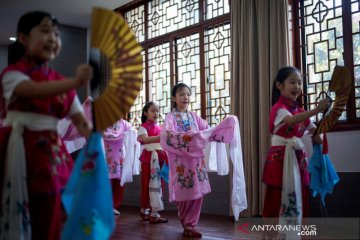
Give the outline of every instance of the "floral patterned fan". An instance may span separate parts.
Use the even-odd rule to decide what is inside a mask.
[[[139,93],[142,80],[142,76],[143,60],[141,54],[142,48],[138,43],[134,35],[127,24],[124,18],[119,14],[110,10],[99,8],[94,8],[92,15],[92,24],[91,47],[96,49],[106,58],[109,71],[108,80],[98,76],[94,81],[101,82],[108,81],[105,88],[93,103],[93,112],[94,128],[99,131],[102,131],[120,119],[125,117],[130,109]]]
[[[329,97],[327,93],[323,92],[319,94],[321,95],[322,93],[333,102],[332,107],[325,112],[322,119],[320,121],[317,130],[315,134],[322,133],[326,132],[333,127],[345,109],[349,96],[351,88],[351,76],[350,72],[346,67],[342,66],[335,66],[334,70],[329,86],[329,90],[335,92],[335,100],[333,100]]]

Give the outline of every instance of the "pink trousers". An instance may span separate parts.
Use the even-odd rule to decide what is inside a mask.
[[[199,220],[202,204],[203,198],[202,198],[194,200],[186,201],[175,202],[178,210],[178,216],[184,228],[194,228],[197,224]]]

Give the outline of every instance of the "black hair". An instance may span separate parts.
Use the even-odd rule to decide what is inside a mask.
[[[14,42],[9,45],[8,46],[8,65],[13,64],[14,64],[20,60],[24,54],[25,50],[23,46],[20,42],[16,41],[17,42]]]
[[[184,88],[188,88],[191,94],[191,90],[189,86],[184,83],[179,83],[175,85],[172,90],[172,97],[176,97],[176,93]],[[172,108],[176,108],[177,106],[175,101],[172,101]]]
[[[8,46],[8,64],[13,64],[20,60],[23,56],[25,53],[25,49],[23,45],[18,41],[19,35],[21,33],[26,35],[30,35],[29,34],[33,28],[37,26],[42,22],[45,17],[49,18],[52,22],[54,26],[60,25],[59,24],[59,23],[56,18],[55,18],[50,14],[46,12],[40,11],[32,11],[27,13],[26,13],[20,17],[17,27],[17,41],[13,43]]]
[[[300,70],[292,66],[284,66],[286,67],[281,67],[278,71],[273,83],[272,94],[272,105],[274,105],[278,100],[281,94],[279,89],[277,88],[276,83],[277,82],[283,84],[290,74],[295,73],[299,73],[300,75]]]
[[[143,123],[145,123],[147,120],[147,115],[146,117],[145,112],[147,112],[152,105],[156,106],[158,105],[154,102],[152,101],[148,101],[150,102],[147,102],[144,106],[142,110],[141,121]]]

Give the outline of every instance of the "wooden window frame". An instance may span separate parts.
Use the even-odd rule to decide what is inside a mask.
[[[144,7],[144,21],[145,25],[144,28],[145,40],[140,43],[144,49],[145,55],[145,90],[146,102],[150,100],[149,74],[147,57],[149,48],[168,42],[170,43],[170,60],[171,66],[174,61],[174,42],[178,37],[190,35],[194,33],[199,33],[200,35],[199,41],[200,41],[200,73],[201,111],[201,117],[206,119],[207,104],[206,99],[206,85],[207,83],[205,73],[204,33],[209,27],[213,27],[224,24],[230,23],[230,12],[207,20],[204,19],[204,12],[205,0],[199,0],[199,22],[190,26],[150,39],[148,39],[148,26],[147,21],[149,21],[148,14],[148,4],[151,0],[135,0],[119,8],[115,9],[115,11],[123,15],[127,12],[143,5]],[[171,89],[177,82],[176,70],[172,65],[170,70],[171,80]],[[229,1],[230,6],[230,0]]]
[[[334,128],[329,131],[339,131],[345,131],[360,130],[360,118],[356,118],[356,104],[354,83],[355,79],[354,73],[353,50],[352,34],[351,25],[352,20],[351,5],[350,1],[342,1],[342,10],[343,32],[343,40],[344,48],[343,57],[345,66],[349,68],[352,78],[352,88],[348,103],[346,107],[347,115],[347,121],[339,121],[336,123]],[[293,58],[293,65],[302,71],[303,74],[307,70],[302,67],[305,63],[303,56],[305,56],[305,49],[300,47],[301,43],[299,42],[305,42],[304,34],[300,34],[302,30],[299,22],[304,20],[299,18],[299,12],[304,10],[299,8],[300,4],[304,2],[301,0],[288,0],[289,4],[291,7],[291,15],[292,21],[291,21],[293,32],[292,30]],[[304,81],[304,91],[306,95],[306,81]],[[302,99],[302,101],[306,101],[306,99]],[[300,31],[295,31],[298,29]]]

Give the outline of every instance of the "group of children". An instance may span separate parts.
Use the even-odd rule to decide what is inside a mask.
[[[86,116],[74,89],[86,85],[92,77],[92,68],[86,64],[79,65],[74,76],[67,78],[48,67],[48,63],[60,53],[61,41],[57,20],[47,13],[39,11],[24,14],[19,21],[17,31],[18,52],[21,56],[16,63],[9,65],[1,74],[0,94],[3,125],[0,129],[0,146],[1,162],[5,167],[1,192],[0,239],[22,238],[27,239],[59,239],[61,230],[61,206],[60,195],[69,177],[73,165],[73,161],[57,131],[57,124],[60,119],[68,117],[81,135],[88,137],[93,128]],[[178,212],[178,216],[184,229],[183,235],[187,237],[202,237],[195,227],[199,220],[204,195],[211,191],[202,148],[196,156],[182,151],[181,147],[187,147],[192,138],[190,135],[181,135],[184,145],[172,146],[170,141],[172,133],[196,133],[209,129],[208,123],[189,109],[191,90],[186,84],[180,83],[173,86],[171,99],[173,104],[171,112],[167,114],[164,121],[165,129],[158,125],[159,107],[155,102],[147,102],[142,111],[142,124],[138,130],[137,139],[141,144],[141,204],[140,218],[151,223],[165,223],[169,220],[159,215],[159,211],[163,210],[162,193],[165,185],[160,176],[160,170],[167,164],[170,170],[168,182],[169,192],[169,200],[175,202]],[[270,131],[272,135],[272,144],[265,164],[263,181],[267,186],[264,205],[263,217],[280,218],[291,215],[298,219],[307,215],[309,175],[306,169],[307,164],[304,147],[300,140],[305,132],[313,133],[315,126],[309,118],[327,108],[330,102],[322,100],[314,110],[306,111],[298,106],[296,100],[301,93],[302,84],[300,72],[295,67],[285,67],[280,69],[275,79],[273,89],[273,106],[270,113]],[[114,208],[118,213],[123,191],[123,181],[125,155],[123,145],[118,143],[125,140],[120,134],[134,128],[128,123],[120,119],[116,124],[104,132],[104,140],[107,157],[109,174],[113,186]],[[162,149],[171,146],[180,151],[167,152]],[[295,211],[287,213],[288,206],[295,203]],[[313,141],[321,142],[320,136],[314,136]],[[114,146],[112,140],[118,141]]]

